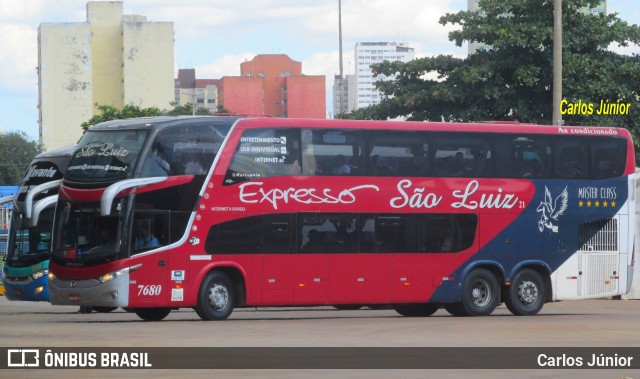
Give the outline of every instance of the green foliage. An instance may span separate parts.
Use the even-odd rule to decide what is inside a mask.
[[[359,111],[348,117],[383,119],[404,116],[414,120],[453,121],[513,120],[550,125],[553,107],[560,104],[552,104],[553,32],[553,0],[480,0],[481,12],[464,11],[445,15],[439,20],[442,25],[451,24],[459,28],[449,33],[449,39],[459,47],[468,41],[475,41],[491,47],[462,59],[444,55],[416,59],[407,63],[385,61],[373,67],[376,74],[396,75],[396,80],[376,83],[383,94],[381,104]],[[592,102],[597,110],[601,101],[631,103],[629,115],[563,115],[566,125],[626,126],[636,137],[640,136],[640,127],[636,121],[640,115],[640,57],[621,55],[607,50],[609,46],[623,46],[640,42],[640,27],[628,24],[618,18],[616,14],[596,15],[581,11],[582,7],[598,5],[599,0],[563,0],[563,96],[570,102]]]
[[[119,119],[123,119],[139,117],[146,117],[159,116],[163,114],[157,107],[141,108],[135,105],[125,105],[122,110],[110,105],[100,105],[96,104],[96,105],[100,112],[100,114],[95,115],[89,120],[80,124],[85,132],[90,126],[103,122]]]
[[[100,113],[94,116],[89,120],[80,124],[85,132],[91,126],[102,122],[120,119],[124,119],[140,117],[169,116],[188,115],[194,115],[194,109],[193,104],[189,103],[182,105],[178,105],[172,102],[173,109],[167,110],[161,110],[157,107],[141,108],[135,105],[125,105],[122,110],[110,105],[96,105]],[[211,113],[205,108],[199,107],[195,109],[195,115],[208,115]]]
[[[194,105],[191,103],[187,103],[183,105],[178,105],[175,103],[170,103],[174,108],[170,110],[163,112],[163,114],[171,116],[186,115],[209,115],[210,111],[207,109],[202,107],[198,107],[194,109]]]
[[[221,105],[219,103],[216,108],[215,113],[233,113]]]
[[[42,147],[36,141],[32,140],[23,132],[15,131],[16,132],[0,133],[0,184],[5,185],[19,185],[24,172],[34,157],[42,152]]]

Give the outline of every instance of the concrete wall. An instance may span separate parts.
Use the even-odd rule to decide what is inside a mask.
[[[120,109],[123,105],[123,93],[122,84],[123,80],[122,35],[122,2],[88,2],[87,7],[87,22],[91,24],[92,40],[92,54],[93,58],[92,71],[93,84],[94,88],[93,95],[93,104],[110,105]],[[94,113],[98,112],[98,108],[94,108]]]
[[[58,147],[77,143],[82,134],[81,123],[91,118],[93,114],[92,79],[92,71],[91,26],[86,23],[42,23],[38,31],[39,49],[38,53],[39,59],[40,138],[47,150]]]
[[[173,22],[123,22],[124,70],[124,103],[138,106],[145,108],[154,106],[163,109],[168,109],[175,98],[174,87],[174,45]]]
[[[231,112],[242,114],[264,114],[263,79],[258,77],[223,77],[219,89],[218,102]]]
[[[287,87],[287,117],[294,118],[326,118],[326,85],[325,76],[298,76],[296,77],[288,77],[286,85]]]

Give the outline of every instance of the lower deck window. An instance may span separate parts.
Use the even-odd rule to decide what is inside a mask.
[[[396,214],[336,214],[300,213],[251,216],[214,225],[210,228],[205,244],[205,251],[210,254],[250,254],[254,253],[277,254],[298,253],[303,254],[381,253],[449,253],[462,251],[471,247],[475,240],[478,221],[477,215],[465,214],[428,214],[418,215]]]

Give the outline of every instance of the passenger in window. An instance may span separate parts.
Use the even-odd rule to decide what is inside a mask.
[[[334,164],[333,174],[338,175],[350,175],[351,173],[351,168],[352,167],[347,164],[346,159],[344,155],[340,154],[341,155],[337,155],[335,159]]]
[[[149,226],[143,223],[140,226],[138,230],[138,236],[134,242],[133,249],[139,249],[160,246],[159,240],[150,232]]]
[[[315,229],[311,229],[307,235],[308,239],[307,243],[302,247],[303,250],[308,251],[317,251],[322,249],[324,237],[320,232]]]

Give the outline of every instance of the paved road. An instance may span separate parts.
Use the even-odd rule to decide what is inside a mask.
[[[531,317],[514,317],[502,305],[490,317],[458,318],[450,316],[443,310],[428,318],[408,318],[400,316],[391,310],[338,311],[331,308],[250,309],[236,310],[228,321],[220,322],[204,322],[192,311],[184,310],[172,312],[163,322],[142,322],[136,315],[119,310],[108,314],[80,314],[75,307],[52,306],[48,304],[10,302],[0,297],[0,347],[29,346],[48,347],[342,347],[640,347],[640,301],[614,301],[602,300],[554,303],[545,305],[541,314]],[[230,370],[200,371],[192,370],[184,377],[231,378],[317,378],[340,377],[349,378],[394,377],[427,378],[520,378],[640,378],[640,370],[357,370]],[[109,370],[47,370],[47,378],[98,378],[110,376],[160,378],[183,375],[179,370],[160,371],[156,370],[119,371]],[[34,377],[34,371],[0,371],[0,377]]]

